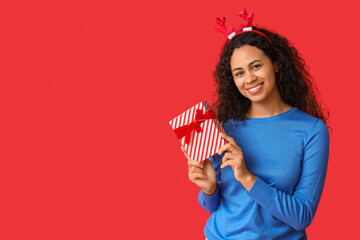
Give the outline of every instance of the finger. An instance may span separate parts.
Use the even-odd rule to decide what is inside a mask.
[[[227,166],[234,166],[235,164],[235,160],[228,160],[224,162],[223,162],[221,166],[219,167],[222,168],[223,168]]]
[[[204,160],[203,163],[206,164],[211,163],[211,162],[208,158]]]
[[[189,167],[194,166],[201,168],[203,168],[203,164],[195,160],[193,160],[189,158],[188,159],[188,165]]]
[[[234,157],[234,155],[228,152],[226,153],[225,153],[222,159],[222,163],[226,162],[227,161],[232,160]]]
[[[233,152],[234,150],[234,146],[233,148],[232,142],[231,144],[230,142],[220,147],[218,151],[218,155],[221,155],[224,151]]]
[[[189,166],[189,172],[192,173],[197,173],[195,172],[199,173],[203,173],[203,170],[200,168],[195,166],[191,166],[190,168]]]
[[[185,157],[189,159],[189,157],[183,146],[181,146],[181,150],[182,150],[185,156]]]
[[[203,167],[207,166],[212,165],[212,163],[209,159],[205,159],[203,162]]]
[[[200,163],[198,161],[194,160],[191,159],[188,155],[184,148],[181,146],[182,151],[183,151],[185,156],[188,160],[188,164],[189,166],[189,161],[192,162],[192,165],[195,164],[199,165],[196,163]]]
[[[194,173],[190,174],[189,172],[189,179],[193,181],[196,181],[198,179],[206,179],[206,175],[201,173]]]
[[[235,144],[233,145],[237,145],[234,139],[226,134],[227,133],[222,132],[221,131],[220,136],[226,140],[230,143]]]

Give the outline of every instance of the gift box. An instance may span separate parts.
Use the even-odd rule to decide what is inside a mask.
[[[192,107],[173,119],[169,123],[179,140],[191,159],[202,162],[206,159],[215,154],[226,142],[220,135],[220,132],[225,132],[217,119],[215,112],[211,108],[207,101],[205,100]]]

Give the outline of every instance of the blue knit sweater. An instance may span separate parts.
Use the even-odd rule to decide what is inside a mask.
[[[329,153],[329,134],[328,129],[322,121],[307,114],[294,107],[286,112],[272,117],[247,119],[243,122],[232,120],[227,121],[223,125],[225,132],[232,137],[242,149],[246,166],[257,178],[252,188],[248,192],[235,178],[231,166],[220,169],[219,161],[223,157],[216,154],[210,158],[217,173],[218,186],[214,195],[208,196],[201,190],[198,197],[200,205],[207,211],[212,214],[208,220],[204,230],[205,235],[209,240],[270,239],[306,239],[305,228],[310,225],[314,217],[324,185]]]

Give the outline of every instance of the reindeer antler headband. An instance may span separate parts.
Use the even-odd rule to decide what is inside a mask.
[[[263,33],[252,28],[252,22],[254,17],[254,13],[252,12],[247,12],[245,8],[243,8],[239,11],[241,12],[237,12],[237,15],[241,17],[246,21],[240,24],[240,30],[238,31],[235,30],[234,27],[230,26],[227,29],[225,26],[226,17],[216,18],[217,27],[216,25],[215,27],[216,30],[223,33],[228,37],[229,41],[236,36],[242,33],[251,31],[266,37],[270,44],[272,43],[269,37],[268,37]]]

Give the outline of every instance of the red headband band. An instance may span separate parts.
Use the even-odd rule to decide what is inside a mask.
[[[235,31],[234,27],[230,26],[227,29],[225,26],[226,17],[217,18],[216,20],[217,26],[215,26],[215,29],[220,32],[224,33],[228,38],[231,42],[231,39],[240,34],[251,31],[261,35],[264,36],[272,45],[270,38],[263,33],[259,31],[255,30],[253,30],[252,25],[254,14],[253,12],[247,12],[245,8],[243,8],[239,11],[241,12],[237,12],[237,15],[241,17],[246,21],[240,24],[240,29],[242,30],[236,31]]]

